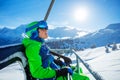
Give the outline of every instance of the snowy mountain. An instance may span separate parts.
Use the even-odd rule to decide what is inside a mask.
[[[10,29],[5,27],[2,29],[0,29],[0,45],[4,45],[16,43],[20,42],[22,40],[22,36],[20,35],[24,32],[25,28],[25,25],[22,25],[17,28],[15,29]]]
[[[11,29],[4,27],[6,28],[0,29],[0,45],[4,45],[9,44],[17,43],[21,42],[22,38],[21,34],[24,33],[26,26],[27,25],[22,25],[20,26],[15,29]],[[82,31],[74,28],[66,27],[57,27],[54,29],[50,29],[48,30],[49,38],[53,39],[57,39],[56,38],[58,39],[71,38],[73,38],[83,36],[83,35],[88,34],[88,32]]]
[[[120,41],[120,34],[119,36],[120,32],[120,23],[115,23],[117,24],[112,24],[108,25],[105,29],[102,29],[93,33],[87,35],[79,39],[82,40],[89,44],[89,45],[92,44],[90,45],[95,44],[97,46],[102,46],[106,44],[110,44],[114,42],[117,43],[119,43]]]
[[[48,45],[52,48],[56,48],[60,49],[58,48],[64,48],[62,49],[67,48],[71,48],[77,50],[82,50],[86,48],[90,48],[90,47],[92,48],[97,47],[104,46],[108,44],[116,43],[120,43],[120,34],[119,36],[120,32],[120,23],[115,23],[117,24],[112,24],[108,25],[105,29],[101,29],[95,32],[85,35],[85,36],[73,39],[69,39],[56,41],[52,41],[48,42]],[[52,46],[53,45],[55,46]]]
[[[98,31],[91,33],[88,34],[88,32],[82,31],[75,28],[65,27],[57,27],[54,29],[49,29],[48,33],[50,37],[49,36],[50,42],[48,39],[48,45],[52,48],[72,48],[78,50],[84,49],[85,48],[94,47],[103,46],[108,44],[112,44],[113,42],[118,43],[120,42],[120,34],[119,36],[120,30],[120,23],[114,23],[116,24],[111,24],[106,27],[106,28],[98,30]],[[21,42],[22,38],[21,34],[25,31],[25,25],[22,25],[20,26],[15,29],[10,29],[6,28],[0,29],[0,45],[4,45],[9,44],[17,43]],[[62,39],[64,40],[52,40],[54,39]],[[84,35],[86,36],[81,37],[79,37],[83,35]],[[65,38],[70,38],[68,39],[64,39]],[[87,35],[85,35],[86,33]],[[52,46],[53,45],[55,46]]]
[[[75,28],[67,27],[55,27],[57,28],[48,30],[48,32],[49,36],[55,39],[58,38],[56,39],[60,39],[63,38],[61,39],[68,38],[74,38],[83,36],[87,34],[88,34],[88,32],[80,30]]]

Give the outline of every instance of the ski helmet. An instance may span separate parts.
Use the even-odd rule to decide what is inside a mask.
[[[36,21],[29,24],[28,25],[25,31],[27,35],[27,36],[31,38],[32,37],[33,38],[34,36],[34,38],[38,37],[38,30],[36,29],[44,29],[48,30],[48,26],[46,21],[42,20],[43,21]]]

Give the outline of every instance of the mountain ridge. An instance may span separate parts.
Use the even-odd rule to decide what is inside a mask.
[[[1,41],[0,45],[5,45],[18,42],[22,42],[21,41],[23,37],[22,38],[22,33],[26,33],[25,32],[26,25],[22,25],[18,26],[18,27],[14,29],[10,29],[6,27],[5,27],[1,29],[0,30],[0,43]],[[69,37],[68,38],[79,36],[78,31],[79,33],[84,32],[85,34],[84,35],[88,33],[88,32],[78,30],[74,28],[75,29],[70,29],[67,27],[57,27],[54,29],[49,29],[48,31],[49,37],[51,37],[53,39],[57,39],[57,38],[61,39],[67,37],[65,38]],[[74,33],[72,32],[75,31]]]
[[[52,39],[59,37],[59,41],[58,39],[54,40],[50,40],[50,39],[48,40],[49,46],[51,46],[53,46],[51,48],[74,48],[80,50],[78,49],[84,48],[88,48],[92,46],[92,45],[101,46],[108,44],[110,44],[114,42],[116,43],[120,43],[120,34],[119,36],[120,30],[120,23],[116,23],[118,24],[111,24],[106,27],[106,28],[98,30],[98,31],[93,32],[81,37],[74,37],[77,36],[77,32],[82,31],[74,28],[70,28],[70,30],[68,26],[68,28],[64,27],[58,27],[54,29],[51,29],[51,32],[49,29],[48,34],[52,36],[49,36],[54,38]],[[2,32],[2,29],[0,29],[0,45],[5,45],[9,44],[18,43],[22,41],[22,39],[21,35],[24,31],[25,29],[25,25],[23,26],[22,24],[21,26],[15,29],[10,30],[9,28],[7,32],[7,28],[4,28]],[[69,38],[67,39],[61,40],[62,37],[71,37],[73,38]],[[59,44],[59,47],[56,45],[54,45],[54,46],[50,45],[54,43]],[[12,32],[13,30],[13,33],[8,33],[10,32]],[[8,37],[7,33],[8,34],[10,35]],[[16,36],[11,36],[14,35]],[[76,32],[74,32],[75,30]]]

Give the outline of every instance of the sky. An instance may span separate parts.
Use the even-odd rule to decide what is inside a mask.
[[[116,23],[120,23],[120,0],[55,0],[55,2],[52,9],[50,14],[47,20],[47,22],[50,28],[61,27],[67,26],[76,28],[87,31],[94,31],[105,28],[106,27],[110,24]],[[0,0],[0,28],[7,27],[11,28],[15,28],[21,25],[22,24],[26,24],[30,23],[34,21],[38,21],[43,20],[48,8],[51,1],[52,0]]]

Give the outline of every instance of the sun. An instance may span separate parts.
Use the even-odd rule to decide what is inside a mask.
[[[88,8],[84,7],[78,7],[80,8],[77,7],[74,11],[73,17],[74,15],[75,20],[82,22],[86,21],[87,20],[89,16],[89,12]]]

